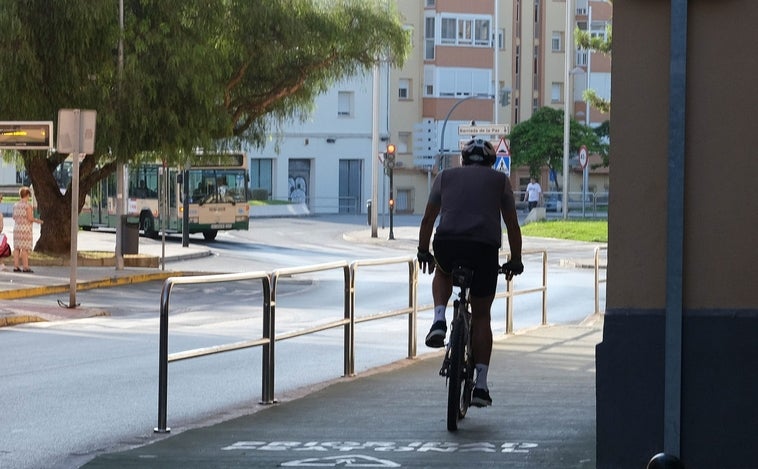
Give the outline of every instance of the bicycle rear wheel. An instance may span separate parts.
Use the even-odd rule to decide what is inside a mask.
[[[466,411],[470,402],[471,391],[468,389],[466,365],[466,335],[462,316],[456,315],[456,319],[453,323],[450,341],[450,361],[448,373],[448,394],[447,417],[447,427],[449,431],[453,431],[457,430],[458,421],[465,417]]]

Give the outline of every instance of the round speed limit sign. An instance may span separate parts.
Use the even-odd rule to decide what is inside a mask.
[[[579,161],[583,169],[586,168],[587,164],[588,155],[586,146],[582,145],[580,148],[579,153]]]

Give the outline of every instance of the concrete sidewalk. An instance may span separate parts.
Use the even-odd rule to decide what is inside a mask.
[[[442,359],[441,352],[428,353],[419,359],[402,361],[356,377],[339,379],[298,396],[277,396],[279,403],[269,406],[251,404],[251,414],[206,427],[193,429],[173,428],[169,434],[155,434],[155,443],[121,452],[99,455],[82,468],[203,468],[308,466],[313,467],[406,467],[595,468],[595,346],[602,337],[602,317],[593,317],[581,324],[540,327],[511,336],[496,338],[488,377],[494,406],[484,409],[471,408],[456,433],[446,431],[446,382],[438,374]]]

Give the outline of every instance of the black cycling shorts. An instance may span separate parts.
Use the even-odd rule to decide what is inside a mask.
[[[473,269],[474,271],[470,292],[472,296],[485,297],[496,294],[499,265],[499,248],[494,246],[478,242],[451,240],[442,240],[434,239],[433,244],[434,255],[437,266],[445,273],[450,274],[456,263]]]

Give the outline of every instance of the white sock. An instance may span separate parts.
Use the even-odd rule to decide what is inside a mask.
[[[476,378],[475,388],[479,388],[481,389],[488,390],[487,381],[488,365],[480,364],[476,364],[476,369],[477,373]]]
[[[446,305],[438,305],[434,307],[434,322],[441,321],[446,322]]]

